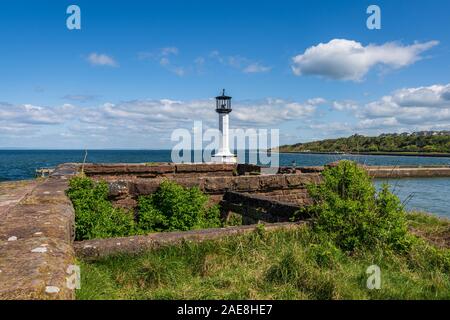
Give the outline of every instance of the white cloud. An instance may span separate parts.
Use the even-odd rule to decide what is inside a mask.
[[[178,47],[166,47],[158,49],[157,52],[138,52],[138,59],[142,60],[146,60],[157,61],[161,67],[162,67],[178,76],[184,76],[186,73],[186,68],[173,63],[172,61],[174,56],[178,55],[179,51]]]
[[[304,53],[297,55],[292,58],[292,69],[295,75],[316,75],[333,79],[344,80],[361,81],[371,68],[377,65],[381,65],[396,69],[410,65],[422,58],[420,54],[438,44],[437,40],[423,43],[417,43],[405,46],[395,42],[391,42],[380,45],[371,44],[364,46],[359,42],[343,39],[334,39],[326,43],[321,43],[306,49]]]
[[[67,142],[66,146],[93,144],[98,147],[110,146],[114,147],[146,146],[150,144],[154,147],[158,147],[158,142],[167,141],[160,148],[168,147],[168,141],[173,130],[179,128],[192,129],[194,120],[201,120],[205,129],[217,127],[217,116],[214,99],[208,99],[185,101],[180,101],[169,99],[159,100],[135,100],[116,103],[104,103],[96,107],[90,106],[76,106],[69,104],[53,107],[29,105],[13,105],[5,103],[0,104],[0,144],[11,143],[10,137],[21,137],[24,143],[42,137],[41,143],[48,136],[57,136]],[[291,101],[282,99],[267,98],[262,100],[236,101],[233,105],[233,111],[231,115],[231,127],[238,128],[250,128],[261,127],[268,128],[281,125],[286,121],[305,120],[311,118],[315,112],[318,104],[323,103],[323,99],[317,98],[304,102]],[[60,141],[56,142],[51,139],[53,143],[64,144]]]
[[[118,63],[111,57],[105,54],[103,54],[91,53],[88,57],[87,59],[90,64],[96,66],[102,66],[117,67]]]
[[[146,51],[138,52],[137,56],[139,60],[156,60],[162,61],[160,60],[165,59],[170,60],[166,57],[173,56],[177,56],[180,50],[176,47],[165,47],[159,49],[155,51]]]
[[[392,101],[400,106],[405,107],[421,107],[419,106],[428,107],[450,107],[450,84],[446,85],[433,85],[428,87],[408,88],[399,90],[395,92],[392,96]]]
[[[160,50],[161,55],[165,56],[173,54],[173,55],[177,55],[179,51],[177,47],[165,47]]]
[[[334,110],[341,111],[354,111],[358,109],[358,104],[355,102],[350,100],[347,100],[343,101],[333,101],[332,107]]]
[[[307,102],[308,104],[315,105],[319,105],[324,104],[328,101],[326,99],[319,97],[315,97],[317,98],[308,99]]]
[[[115,103],[105,103],[95,106],[64,104],[60,106],[16,105],[0,102],[0,145],[14,145],[11,137],[16,137],[15,143],[36,138],[35,142],[46,141],[45,137],[56,136],[66,140],[68,146],[82,146],[89,142],[89,146],[104,147],[142,147],[149,146],[161,148],[170,146],[169,138],[173,129],[184,128],[191,130],[194,120],[202,120],[204,128],[217,128],[217,118],[214,99],[206,99],[183,101],[168,99],[158,100],[134,100]],[[298,127],[297,131],[306,136],[311,133],[316,137],[328,137],[349,135],[356,132],[362,134],[378,134],[384,132],[392,132],[430,130],[450,130],[450,100],[448,95],[450,84],[437,84],[428,86],[401,89],[361,106],[350,100],[326,100],[320,97],[313,98],[302,101],[295,101],[279,98],[267,98],[259,100],[234,101],[231,116],[231,128],[284,128],[284,134],[288,134],[293,125]],[[337,112],[347,112],[355,117],[340,117]],[[319,106],[331,104],[331,108],[323,108]],[[63,139],[56,142],[64,146]]]
[[[159,62],[161,66],[168,66],[170,64],[170,60],[166,57],[162,57]]]
[[[251,63],[251,64],[244,68],[243,71],[245,73],[260,73],[267,72],[271,70],[271,68],[260,64],[258,63]]]
[[[23,134],[32,135],[34,132],[30,125],[25,124],[15,123],[11,124],[5,123],[1,123],[0,130],[0,139],[2,136],[9,137],[19,137],[25,135]]]
[[[312,116],[316,110],[316,104],[294,102],[281,99],[274,99],[268,98],[261,101],[244,104],[237,104],[234,108],[234,113],[233,117],[244,124],[257,125],[271,125],[278,124],[284,121],[303,119]]]
[[[406,88],[395,91],[390,95],[385,96],[378,100],[367,104],[363,107],[359,109],[357,115],[361,120],[361,125],[378,123],[392,126],[397,125],[399,126],[415,128],[419,126],[430,127],[438,125],[442,125],[450,122],[450,100],[446,98],[450,88],[450,84],[446,85],[433,85],[426,87]]]
[[[399,123],[395,117],[388,117],[384,118],[370,119],[365,119],[360,121],[357,126],[358,129],[386,129],[389,127],[394,127],[399,126]]]
[[[190,62],[188,63],[180,63],[180,50],[176,47],[164,47],[152,52],[139,52],[136,57],[140,60],[156,61],[160,66],[173,73],[179,76],[182,76],[193,73],[202,74],[206,70],[213,66],[214,63],[218,63],[224,66],[230,67],[245,73],[251,74],[269,72],[272,68],[261,63],[239,55],[234,55],[222,56],[219,51],[215,50],[204,56],[199,56]]]
[[[131,126],[143,124],[161,125],[161,128],[173,128],[186,123],[191,124],[194,119],[204,121],[207,125],[211,125],[215,127],[217,120],[217,115],[214,108],[214,101],[211,99],[187,101],[179,101],[168,99],[160,100],[138,100],[114,104],[106,104],[101,107],[98,116],[123,121],[129,121],[134,122]],[[233,104],[233,112],[231,116],[234,125],[239,126],[244,126],[248,125],[252,126],[273,125],[286,121],[310,117],[314,114],[316,107],[322,100],[318,99],[313,103],[302,103],[280,99],[267,98],[262,100],[254,101],[237,102]]]
[[[381,133],[430,130],[450,130],[450,100],[448,95],[450,88],[450,84],[438,84],[413,88],[405,88],[394,91],[389,95],[384,96],[377,100],[368,103],[364,105],[360,105],[356,102],[350,100],[338,101],[333,101],[332,110],[339,112],[349,112],[355,116],[355,118],[347,118],[341,122],[327,122],[319,117],[313,118],[317,121],[307,126],[315,132],[316,136],[325,137],[347,136],[356,133],[371,135],[377,135]]]
[[[29,104],[15,105],[0,103],[0,125],[17,124],[40,125],[53,125],[62,123],[69,115],[72,109],[72,106],[68,104],[55,108],[39,106]]]
[[[222,56],[219,51],[215,50],[208,55],[210,59],[214,60],[225,66],[228,66],[233,68],[239,70],[244,73],[261,73],[270,71],[272,68],[264,65],[260,63],[239,55]]]

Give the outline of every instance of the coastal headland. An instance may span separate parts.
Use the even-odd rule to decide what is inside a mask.
[[[298,152],[302,153],[337,154],[375,155],[396,156],[412,156],[435,157],[446,157],[450,156],[450,131],[419,131],[421,132],[403,133],[385,133],[378,136],[366,136],[357,134],[347,137],[331,139],[286,145],[279,146],[276,150],[280,152]]]
[[[310,151],[285,151],[285,150],[278,153],[307,154],[313,154],[336,155],[359,155],[364,156],[362,155],[379,156],[399,156],[422,157],[450,157],[450,153],[441,153],[433,152],[435,153],[417,152],[329,152],[325,152],[316,151],[318,152]]]

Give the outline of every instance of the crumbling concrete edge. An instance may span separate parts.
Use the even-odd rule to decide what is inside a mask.
[[[185,242],[201,242],[209,240],[216,240],[249,233],[256,231],[260,225],[246,225],[242,226],[221,228],[215,228],[196,230],[177,232],[162,232],[145,235],[115,238],[99,239],[89,240],[74,242],[74,248],[77,257],[87,261],[93,261],[110,256],[122,254],[136,254],[166,246],[176,245]],[[288,222],[264,224],[264,230],[268,231],[283,230],[288,230],[296,228],[307,223],[307,221],[302,221],[298,222]]]
[[[75,216],[72,204],[65,194],[70,176],[77,174],[78,166],[70,164],[65,164],[58,167],[50,177],[38,183],[35,188],[5,215],[0,223],[0,299],[17,300],[29,299],[50,300],[75,299],[74,287],[68,285],[74,269],[69,267],[75,265],[75,254],[72,246],[74,238],[74,224]]]

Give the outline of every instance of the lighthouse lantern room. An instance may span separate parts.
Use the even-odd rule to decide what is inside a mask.
[[[212,157],[212,161],[216,163],[237,163],[237,159],[235,155],[230,152],[229,147],[229,114],[232,110],[231,105],[231,101],[232,97],[225,95],[225,90],[223,88],[222,95],[216,97],[216,111],[219,116],[219,128],[221,135],[219,143],[219,149],[217,153]]]

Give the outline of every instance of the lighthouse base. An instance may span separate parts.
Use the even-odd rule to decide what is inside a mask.
[[[214,163],[223,163],[232,164],[237,163],[237,157],[234,155],[222,155],[218,154],[211,157],[211,161]]]

